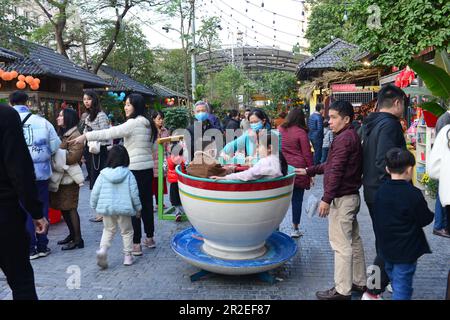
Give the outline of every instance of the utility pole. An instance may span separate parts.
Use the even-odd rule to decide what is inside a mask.
[[[191,60],[191,67],[192,87],[192,98],[194,104],[196,99],[195,95],[196,85],[196,63],[195,52],[196,48],[195,37],[195,0],[190,0],[190,1],[192,8],[192,39]]]

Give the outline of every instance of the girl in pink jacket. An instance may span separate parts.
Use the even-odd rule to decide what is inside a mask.
[[[259,136],[259,143],[257,151],[258,151],[259,161],[253,166],[247,170],[241,172],[229,174],[223,177],[213,176],[209,178],[219,180],[236,180],[247,181],[256,180],[264,178],[275,178],[286,175],[288,170],[288,165],[282,153],[272,147],[272,136],[269,132],[263,136]]]

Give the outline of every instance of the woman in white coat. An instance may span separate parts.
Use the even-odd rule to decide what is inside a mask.
[[[146,234],[143,244],[150,248],[155,248],[154,233],[154,218],[153,214],[152,189],[153,171],[154,163],[152,153],[154,143],[157,136],[157,130],[155,124],[151,119],[146,117],[146,111],[144,98],[139,94],[131,94],[127,97],[124,109],[127,121],[121,125],[115,126],[105,130],[97,130],[86,133],[72,141],[75,143],[83,143],[86,141],[97,141],[124,138],[124,146],[128,151],[130,158],[130,163],[129,168],[135,176],[138,186],[140,200],[142,204],[141,216]],[[132,254],[136,256],[142,255],[141,240],[142,235],[141,226],[141,219],[132,216],[134,233]]]
[[[447,212],[448,221],[450,221],[450,146],[450,124],[442,128],[436,138],[433,147],[427,160],[427,170],[430,177],[439,181],[439,196],[442,206],[446,208]]]

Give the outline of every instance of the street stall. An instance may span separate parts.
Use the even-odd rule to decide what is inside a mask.
[[[45,47],[23,40],[17,40],[19,44],[15,50],[0,48],[0,99],[7,100],[9,94],[16,90],[24,90],[30,96],[29,106],[33,113],[39,113],[50,121],[54,123],[58,111],[62,108],[72,107],[81,114],[81,109],[83,93],[83,89],[103,87],[109,85],[103,79],[75,64],[65,57],[49,48]]]

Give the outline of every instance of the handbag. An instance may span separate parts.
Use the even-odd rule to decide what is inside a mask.
[[[87,143],[89,152],[93,154],[98,154],[100,153],[101,145],[99,141],[90,141]]]
[[[216,160],[216,159],[207,153],[202,151],[198,151],[194,153],[193,160],[186,169],[188,175],[203,178],[208,178],[212,176],[226,176],[226,169],[221,166]]]

